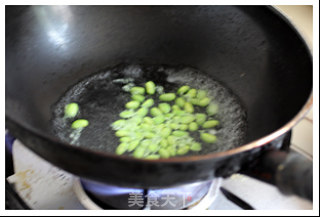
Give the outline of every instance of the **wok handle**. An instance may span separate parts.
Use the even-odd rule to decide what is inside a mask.
[[[261,156],[257,161],[254,168],[249,169],[241,172],[241,173],[271,184],[275,185],[282,193],[287,195],[294,194],[312,201],[313,197],[313,163],[302,155],[298,153],[289,153],[282,151],[268,151]]]

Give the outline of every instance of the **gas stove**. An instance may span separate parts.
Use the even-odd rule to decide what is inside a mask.
[[[123,188],[95,182],[79,178],[54,166],[29,150],[18,140],[11,139],[7,137],[7,144],[12,142],[11,150],[14,168],[14,173],[6,179],[10,185],[25,204],[25,208],[40,210],[62,210],[80,210],[89,209],[98,210],[102,209],[107,210],[119,209],[140,210],[169,210],[173,209],[196,210],[239,210],[244,209],[248,210],[252,209],[265,210],[269,209],[274,210],[282,209],[287,210],[294,209],[309,210],[313,208],[312,203],[306,200],[293,196],[286,196],[281,194],[275,187],[240,174],[235,174],[226,179],[219,178],[209,181],[195,183],[163,189],[137,189]],[[7,209],[11,209],[17,204],[7,201]]]

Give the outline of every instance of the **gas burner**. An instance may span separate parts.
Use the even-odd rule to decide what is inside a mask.
[[[104,209],[118,209],[141,210],[156,210],[201,209],[201,210],[209,208],[216,198],[221,184],[221,179],[217,178],[212,181],[201,182],[162,189],[142,189],[124,188],[90,181],[77,178],[74,181],[73,189],[81,204],[87,209],[101,210]]]

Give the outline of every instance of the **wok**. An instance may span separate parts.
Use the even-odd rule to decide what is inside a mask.
[[[143,188],[159,188],[212,179],[216,177],[227,177],[236,172],[243,171],[260,171],[269,182],[275,184],[283,193],[295,193],[303,197],[312,198],[312,166],[298,156],[280,151],[285,134],[304,116],[312,104],[312,59],[305,42],[285,17],[271,7],[259,6],[6,6],[6,126],[13,135],[21,140],[26,146],[45,159],[65,170],[87,179],[119,186]],[[71,145],[58,139],[52,131],[51,119],[53,106],[70,87],[91,74],[121,63],[135,64],[170,65],[187,65],[200,70],[223,84],[239,97],[246,109],[248,129],[246,138],[242,145],[225,151],[194,156],[187,156],[156,160],[141,160]],[[91,139],[90,144],[96,143],[95,138]],[[256,165],[255,169],[251,169],[251,165]]]

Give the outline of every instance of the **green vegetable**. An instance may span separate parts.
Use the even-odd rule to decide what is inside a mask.
[[[171,157],[175,156],[176,154],[176,148],[174,147],[168,147],[167,150]]]
[[[154,125],[155,124],[157,125],[162,123],[166,120],[165,119],[163,115],[159,115],[153,118]]]
[[[151,144],[148,146],[148,150],[152,152],[156,152],[158,148],[158,145],[156,144]]]
[[[176,97],[177,96],[173,93],[165,93],[167,94],[163,94],[159,96],[159,99],[162,101],[171,101],[175,99]]]
[[[206,107],[205,106],[209,105],[210,101],[210,99],[206,97],[202,99],[198,102],[197,106],[198,105],[202,107]]]
[[[164,138],[168,137],[171,133],[172,130],[171,129],[166,127],[167,128],[163,128],[160,133],[160,135]]]
[[[172,146],[175,145],[176,139],[176,137],[172,136],[168,136],[167,140],[168,144]]]
[[[142,95],[144,95],[145,91],[146,90],[142,87],[132,87],[130,90],[131,94],[133,95],[137,94]]]
[[[158,106],[161,111],[165,114],[169,113],[171,109],[170,105],[167,103],[160,103],[159,106]]]
[[[186,115],[182,117],[181,118],[181,123],[186,124],[188,124],[194,121],[195,119],[196,118],[192,115]]]
[[[198,90],[197,94],[197,98],[200,99],[202,99],[206,97],[207,93],[205,90]]]
[[[136,113],[139,117],[143,117],[147,115],[148,113],[148,108],[143,107],[139,109],[138,109]]]
[[[145,159],[150,160],[156,160],[160,158],[160,155],[152,154],[154,155],[150,155],[145,158]]]
[[[164,148],[166,148],[168,145],[168,143],[166,139],[162,139],[160,142],[160,146]]]
[[[194,116],[196,116],[196,121],[198,125],[202,125],[205,121],[206,119],[206,115],[202,113],[198,113]]]
[[[211,116],[212,116],[218,113],[218,105],[217,104],[213,104],[213,103],[209,105],[206,110],[208,115]]]
[[[177,94],[182,95],[186,93],[190,88],[189,86],[184,86],[180,87],[177,91]]]
[[[189,129],[190,131],[194,131],[198,130],[198,124],[194,122],[191,122],[189,125]]]
[[[146,132],[144,135],[145,138],[150,139],[154,138],[155,136],[155,134],[150,132]]]
[[[133,153],[133,157],[138,158],[142,158],[143,157],[146,150],[146,148],[144,147],[140,147],[136,148],[136,149]]]
[[[128,144],[126,143],[122,143],[117,147],[116,152],[117,155],[121,155],[126,152],[127,148],[128,148]]]
[[[159,154],[161,158],[169,158],[170,157],[170,153],[165,149],[163,149],[163,148],[159,150]]]
[[[187,130],[188,130],[189,126],[186,124],[181,124],[179,129],[184,131]]]
[[[154,104],[154,100],[153,99],[149,99],[145,101],[141,106],[142,107],[148,108],[152,106]]]
[[[121,112],[119,116],[122,118],[127,118],[131,117],[135,114],[133,110],[126,110],[122,112]]]
[[[131,142],[130,142],[128,147],[128,151],[131,152],[137,147],[138,147],[140,141],[139,140],[135,140]]]
[[[70,118],[72,118],[76,116],[79,110],[79,107],[77,103],[70,103],[66,105],[64,109],[65,117]]]
[[[126,122],[125,120],[121,119],[118,120],[112,123],[112,127],[115,129],[119,129],[125,126]]]
[[[126,103],[125,107],[128,109],[137,109],[139,107],[140,103],[137,101],[131,101],[127,103]]]
[[[75,121],[74,121],[71,126],[71,128],[76,129],[80,128],[84,128],[88,126],[89,124],[89,122],[87,120],[83,119],[79,119]]]
[[[217,120],[210,120],[205,122],[204,122],[202,126],[203,128],[207,129],[208,128],[212,128],[218,125],[219,123],[219,121]]]
[[[182,108],[184,108],[184,106],[186,102],[184,99],[185,98],[179,97],[178,97],[175,102],[176,104],[177,105]]]
[[[197,90],[193,88],[194,89],[190,89],[187,93],[186,95],[188,98],[192,98],[196,97],[197,93]]]
[[[169,127],[175,130],[179,129],[180,127],[180,125],[176,123],[172,123],[168,126],[171,126]]]
[[[184,110],[189,113],[193,113],[194,112],[194,108],[192,104],[188,102],[186,102],[184,106]]]
[[[147,116],[148,117],[144,117],[143,120],[144,123],[151,125],[153,124],[153,119],[152,118]]]
[[[190,150],[195,151],[200,151],[201,149],[201,144],[197,142],[193,142],[190,147]]]
[[[145,97],[143,95],[135,94],[136,95],[132,95],[131,98],[132,100],[140,102],[140,103],[144,101],[145,99]]]
[[[173,131],[172,135],[176,136],[177,137],[187,136],[188,134],[188,132],[179,130],[175,130],[177,131]]]
[[[210,134],[206,133],[201,133],[200,136],[201,140],[207,143],[212,143],[216,142],[217,139],[215,135]]]
[[[122,137],[129,136],[129,132],[126,130],[120,130],[116,131],[115,135],[118,137]]]
[[[150,114],[155,117],[161,115],[162,115],[162,113],[160,109],[156,107],[154,107],[150,110]]]
[[[156,89],[155,86],[156,86],[154,82],[150,81],[148,81],[145,85],[146,91],[149,95],[153,95],[154,94]]]
[[[189,147],[187,146],[183,146],[185,147],[181,147],[177,150],[177,154],[180,155],[184,155],[188,153],[189,149]]]
[[[129,137],[122,137],[118,140],[121,142],[125,142],[126,143],[131,141],[131,138]]]

